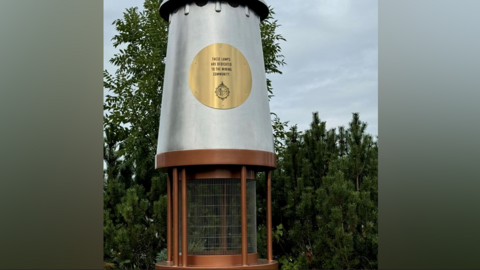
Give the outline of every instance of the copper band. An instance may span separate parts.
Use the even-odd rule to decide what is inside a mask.
[[[188,266],[202,266],[206,267],[215,266],[219,267],[222,266],[226,267],[228,266],[241,265],[241,255],[237,254],[238,255],[188,255]],[[258,253],[251,253],[253,254],[248,254],[247,258],[249,264],[256,264],[258,260]],[[182,254],[179,259],[183,260]]]
[[[207,166],[189,166],[187,174],[187,179],[191,180],[200,179],[223,179],[228,178],[241,179],[241,166],[231,166],[226,165],[218,166],[211,166],[205,165]],[[247,169],[247,179],[256,180],[256,171],[249,169]]]
[[[190,265],[186,267],[180,266],[172,266],[166,262],[159,262],[155,264],[155,269],[199,269],[197,270],[203,269],[201,270],[208,269],[278,269],[278,262],[274,261],[270,262],[264,259],[258,259],[257,263],[244,266],[238,264],[231,266],[214,266],[210,265],[206,266],[192,266]],[[189,257],[189,264],[190,262],[190,255]],[[216,261],[218,260],[214,259],[212,260]],[[209,256],[204,256],[207,257],[211,257]]]
[[[207,150],[191,150],[175,151],[157,154],[156,159],[156,169],[180,166],[207,165],[245,165],[272,168],[276,168],[276,155],[271,152],[251,150],[229,149],[209,149]]]

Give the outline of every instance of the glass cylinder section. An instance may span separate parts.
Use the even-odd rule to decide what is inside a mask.
[[[188,255],[241,255],[241,188],[240,179],[230,178],[224,179],[187,179],[187,201],[188,219],[187,223],[188,237]],[[257,253],[256,218],[256,183],[254,179],[247,179],[247,249],[248,253]],[[181,238],[181,229],[182,223],[180,220],[180,237]],[[179,192],[180,203],[181,201],[181,192]]]

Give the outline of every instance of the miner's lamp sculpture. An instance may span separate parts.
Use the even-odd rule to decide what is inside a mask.
[[[276,168],[276,164],[260,31],[260,22],[268,16],[269,10],[264,0],[234,1],[198,1],[164,0],[159,9],[160,16],[169,23],[168,40],[157,152],[155,159],[156,168],[168,174],[167,247],[167,260],[154,265],[158,269],[278,269],[278,263],[272,259],[271,218],[271,171]],[[257,235],[256,174],[265,171],[267,192],[266,202],[267,238],[267,259],[259,259],[257,252]]]

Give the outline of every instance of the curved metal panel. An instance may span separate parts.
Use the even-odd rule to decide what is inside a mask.
[[[188,16],[183,12],[175,12],[170,15],[171,22],[169,32],[165,74],[157,154],[174,151],[204,149],[238,149],[274,152],[272,131],[260,32],[260,17],[254,13],[247,17],[244,9],[223,5],[220,12],[215,12],[215,2],[209,2],[204,6],[190,5]],[[251,92],[247,100],[237,107],[227,110],[219,110],[208,107],[199,102],[191,91],[188,78],[190,65],[197,54],[204,48],[214,43],[224,43],[233,46],[241,52],[250,65],[252,85]]]

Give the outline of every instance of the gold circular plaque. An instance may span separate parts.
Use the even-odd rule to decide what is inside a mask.
[[[252,85],[252,79],[250,67],[244,55],[236,48],[228,44],[221,43],[217,43],[208,46],[203,49],[196,55],[191,64],[189,72],[189,83],[191,91],[198,101],[209,107],[217,109],[231,109],[239,106],[245,102],[251,93]]]

